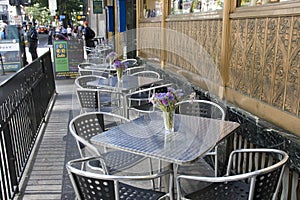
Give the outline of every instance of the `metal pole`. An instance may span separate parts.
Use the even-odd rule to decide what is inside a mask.
[[[2,70],[2,75],[5,75],[5,72],[3,64],[2,54],[0,52],[0,59]]]

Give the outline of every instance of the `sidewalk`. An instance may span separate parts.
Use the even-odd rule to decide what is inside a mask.
[[[16,73],[13,71],[4,71],[4,74],[2,69],[0,65],[0,84],[14,74]],[[39,56],[43,55],[43,54],[49,50],[49,48],[38,48],[37,51]],[[30,63],[32,62],[31,55],[29,52],[28,47],[26,47],[26,52],[27,62]]]

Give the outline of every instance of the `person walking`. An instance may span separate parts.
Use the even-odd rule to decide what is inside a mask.
[[[54,33],[53,35],[54,30],[53,32],[53,27],[50,25],[48,28],[48,45],[52,45],[53,43],[53,37]]]
[[[67,29],[67,35],[69,39],[70,41],[71,39],[72,33],[72,29],[70,25],[68,25],[66,31]]]
[[[37,50],[38,42],[38,34],[35,28],[32,23],[33,22],[28,22],[27,26],[28,26],[27,38],[28,42],[29,52],[31,53],[32,61],[33,61],[37,58],[38,58]]]
[[[85,41],[85,46],[88,47],[89,47],[89,51],[87,51],[87,54],[91,53],[90,48],[94,48],[95,46],[95,44],[93,40],[92,40],[95,36],[95,32],[88,26],[88,22],[86,21],[84,21],[84,27],[82,32],[84,41]]]

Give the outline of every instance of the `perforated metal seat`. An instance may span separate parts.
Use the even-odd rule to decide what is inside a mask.
[[[105,174],[112,174],[123,170],[131,167],[145,159],[145,157],[138,155],[122,151],[112,151],[104,152],[106,151],[101,151],[93,145],[90,141],[91,137],[100,134],[109,128],[116,126],[125,122],[129,121],[129,120],[118,115],[110,113],[102,112],[90,112],[78,116],[71,120],[69,127],[71,134],[75,137],[77,144],[81,157],[94,156],[102,156],[102,160],[95,161],[89,165],[90,167],[94,167],[94,169],[101,170],[103,169]]]
[[[284,171],[284,166],[288,159],[288,155],[283,151],[275,149],[242,149],[233,151],[230,155],[227,167],[227,171],[224,177],[210,177],[194,176],[182,175],[178,176],[176,180],[178,192],[178,199],[199,199],[204,200],[219,199],[225,200],[245,199],[250,200],[255,199],[259,200],[270,199],[275,199],[280,187],[282,175]],[[181,184],[182,180],[191,180],[209,183],[212,184],[192,193],[184,195],[182,192]]]
[[[134,186],[124,183],[127,181],[131,181],[138,182],[143,181],[154,180],[162,177],[166,175],[170,175],[170,179],[169,191],[171,191],[172,175],[171,171],[166,171],[151,175],[135,176],[118,176],[106,175],[84,171],[78,168],[77,166],[82,164],[82,162],[90,161],[96,158],[85,158],[83,159],[74,160],[68,162],[66,166],[74,189],[77,197],[79,200],[84,199],[98,199],[117,200],[121,199],[132,200],[155,200],[160,199],[165,197],[169,197],[173,194],[150,189],[146,189],[139,187]]]

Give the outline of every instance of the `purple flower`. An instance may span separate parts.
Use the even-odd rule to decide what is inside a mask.
[[[123,70],[127,69],[127,65],[126,64],[121,62],[120,60],[115,60],[114,63],[115,68],[118,70],[121,69],[119,70]]]
[[[163,111],[171,111],[175,110],[177,106],[176,103],[181,99],[182,95],[183,97],[182,90],[177,90],[173,89],[175,88],[169,87],[167,92],[165,93],[157,93],[153,94],[149,101],[150,102],[155,106]]]
[[[117,60],[115,60],[114,63],[115,68],[117,69],[121,67],[121,61]]]

